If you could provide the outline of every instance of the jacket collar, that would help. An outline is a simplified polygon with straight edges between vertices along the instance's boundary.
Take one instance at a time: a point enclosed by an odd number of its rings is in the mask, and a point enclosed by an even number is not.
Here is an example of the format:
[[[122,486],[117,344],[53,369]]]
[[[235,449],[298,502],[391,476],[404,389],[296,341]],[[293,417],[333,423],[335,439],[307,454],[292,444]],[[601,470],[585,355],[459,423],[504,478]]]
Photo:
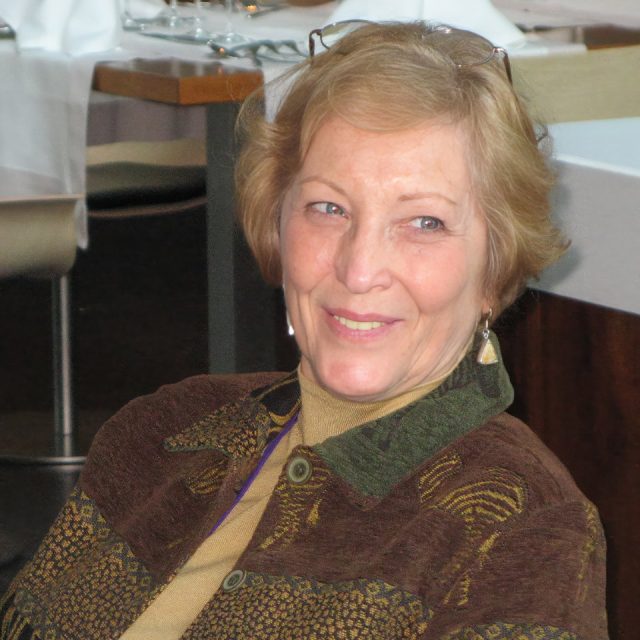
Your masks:
[[[395,412],[375,421],[358,426],[338,436],[332,437],[315,446],[315,450],[332,470],[364,496],[381,498],[388,494],[395,485],[442,449],[472,430],[486,423],[489,419],[505,410],[513,402],[513,390],[503,363],[495,334],[490,334],[499,362],[484,366],[476,362],[479,339],[457,367],[437,389]]]
[[[380,419],[359,426],[314,446],[314,450],[334,472],[364,496],[382,498],[402,479],[443,448],[507,408],[513,402],[513,390],[503,364],[496,335],[490,334],[499,360],[496,364],[482,365],[476,362],[477,342],[457,367],[439,387],[424,397]],[[164,446],[169,451],[215,450],[233,459],[248,458],[260,453],[300,408],[300,389],[295,371],[269,387],[257,389],[243,400],[223,406],[188,429],[165,440]]]

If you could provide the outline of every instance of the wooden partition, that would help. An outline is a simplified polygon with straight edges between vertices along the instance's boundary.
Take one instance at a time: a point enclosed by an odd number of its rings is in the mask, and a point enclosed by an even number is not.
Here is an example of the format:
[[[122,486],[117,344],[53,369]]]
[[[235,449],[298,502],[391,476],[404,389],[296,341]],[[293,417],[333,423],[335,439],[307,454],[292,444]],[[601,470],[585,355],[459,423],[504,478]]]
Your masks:
[[[640,626],[640,472],[640,316],[621,312],[549,294],[530,291],[499,322],[496,327],[516,392],[516,401],[510,411],[528,423],[568,467],[582,491],[598,506],[604,526],[608,545],[608,606],[611,640],[630,640],[637,637]]]

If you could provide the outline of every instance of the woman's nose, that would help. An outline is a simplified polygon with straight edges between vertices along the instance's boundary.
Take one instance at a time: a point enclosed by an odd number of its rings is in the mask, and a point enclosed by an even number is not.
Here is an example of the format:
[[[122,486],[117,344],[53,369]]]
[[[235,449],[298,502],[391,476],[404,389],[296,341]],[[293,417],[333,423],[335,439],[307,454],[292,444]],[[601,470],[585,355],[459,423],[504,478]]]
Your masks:
[[[392,278],[391,273],[391,250],[383,236],[374,229],[355,224],[343,235],[335,257],[335,268],[337,279],[345,285],[348,290],[354,293],[365,293],[375,288],[385,288],[390,286]]]

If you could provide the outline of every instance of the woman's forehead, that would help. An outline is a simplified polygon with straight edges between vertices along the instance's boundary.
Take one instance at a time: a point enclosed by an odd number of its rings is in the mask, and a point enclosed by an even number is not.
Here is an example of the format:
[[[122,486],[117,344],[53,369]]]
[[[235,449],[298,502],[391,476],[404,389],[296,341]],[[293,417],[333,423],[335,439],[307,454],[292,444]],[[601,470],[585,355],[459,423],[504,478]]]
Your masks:
[[[452,124],[438,120],[423,121],[412,127],[400,129],[379,130],[353,123],[335,115],[325,119],[321,124],[313,136],[303,157],[297,174],[315,163],[330,162],[329,168],[339,165],[343,171],[356,172],[362,170],[362,165],[349,165],[349,159],[358,153],[364,152],[365,156],[358,159],[365,164],[365,170],[374,166],[386,166],[400,168],[413,168],[417,174],[425,163],[441,164],[454,161],[456,172],[451,166],[448,173],[469,176],[468,160],[469,156],[468,139],[465,129],[458,124]],[[443,166],[443,172],[447,171]]]

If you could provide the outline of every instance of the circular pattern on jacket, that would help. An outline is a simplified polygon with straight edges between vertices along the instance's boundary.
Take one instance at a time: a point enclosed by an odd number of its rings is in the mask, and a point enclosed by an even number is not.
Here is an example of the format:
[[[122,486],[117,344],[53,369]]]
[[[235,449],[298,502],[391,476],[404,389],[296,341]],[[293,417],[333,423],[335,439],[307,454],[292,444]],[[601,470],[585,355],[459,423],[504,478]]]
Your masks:
[[[303,484],[308,481],[312,474],[312,467],[310,462],[304,457],[300,456],[296,456],[289,462],[287,469],[287,475],[290,481],[295,484]]]
[[[247,576],[247,572],[240,569],[236,569],[229,572],[223,581],[222,586],[224,592],[230,593],[238,589],[243,585],[245,581]]]

